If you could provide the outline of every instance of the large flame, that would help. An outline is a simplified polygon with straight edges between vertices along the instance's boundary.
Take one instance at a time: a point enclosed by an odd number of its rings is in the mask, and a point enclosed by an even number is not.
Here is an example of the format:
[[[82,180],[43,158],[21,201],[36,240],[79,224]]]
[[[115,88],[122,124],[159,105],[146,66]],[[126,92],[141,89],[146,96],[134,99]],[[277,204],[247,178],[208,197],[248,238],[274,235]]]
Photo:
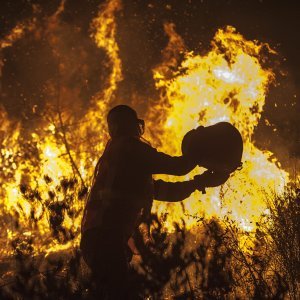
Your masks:
[[[116,30],[115,14],[121,7],[120,0],[106,2],[101,6],[99,14],[93,21],[91,25],[92,37],[95,41],[96,45],[104,49],[108,58],[107,64],[111,69],[110,75],[106,80],[105,88],[97,93],[91,101],[90,107],[82,120],[72,120],[71,111],[63,111],[59,102],[60,94],[63,90],[62,86],[57,93],[57,114],[49,112],[40,129],[32,132],[24,149],[24,141],[20,133],[21,129],[20,124],[9,121],[5,111],[1,109],[1,132],[3,136],[1,142],[1,151],[0,164],[4,171],[1,178],[2,215],[3,226],[6,230],[5,234],[1,233],[6,247],[2,247],[2,255],[9,255],[12,251],[10,245],[11,241],[27,239],[35,253],[43,252],[48,253],[68,248],[73,245],[78,245],[82,214],[85,203],[80,197],[83,189],[88,186],[96,163],[108,139],[105,116],[108,110],[118,83],[122,79],[121,62],[118,55],[119,49],[115,40]],[[53,229],[50,224],[56,218],[61,218],[62,222],[57,219],[58,225],[69,238],[63,241],[58,237],[53,238]],[[58,26],[58,16],[64,9],[64,1],[62,1],[56,12],[48,19],[52,29]],[[21,33],[16,36],[15,29],[7,40],[13,41],[21,37]],[[57,43],[55,37],[50,36],[50,43]],[[66,206],[71,206],[71,214],[65,209]],[[72,137],[67,130],[68,127],[72,128]],[[63,72],[64,66],[62,62],[60,66]],[[71,183],[72,189],[68,188]],[[22,247],[22,244],[16,246]]]
[[[168,228],[172,228],[172,224],[182,218],[189,229],[197,223],[197,216],[204,212],[206,216],[230,217],[238,223],[245,231],[253,229],[260,216],[266,209],[264,202],[265,194],[271,191],[281,192],[288,179],[288,174],[280,169],[280,165],[275,159],[271,159],[272,153],[257,149],[253,143],[252,138],[264,107],[268,84],[275,78],[271,70],[264,69],[260,64],[259,57],[263,45],[255,42],[245,40],[242,35],[238,34],[233,27],[229,27],[218,30],[213,40],[211,49],[207,54],[202,56],[189,52],[185,56],[179,68],[170,76],[169,68],[164,68],[169,62],[165,62],[154,70],[154,77],[157,86],[162,92],[161,101],[156,102],[150,109],[148,117],[152,129],[161,133],[156,144],[161,145],[161,150],[174,155],[180,155],[181,141],[186,132],[200,125],[208,126],[221,121],[228,121],[235,125],[243,135],[244,145],[243,169],[234,173],[225,185],[219,188],[209,189],[206,195],[202,195],[196,192],[188,199],[181,203],[164,205],[158,201],[152,209],[160,215],[168,215],[165,223]],[[198,173],[199,169],[184,178],[187,179]],[[166,180],[174,180],[169,177],[163,176]]]
[[[149,107],[146,116],[146,124],[149,130],[148,137],[153,145],[172,155],[179,155],[181,141],[186,132],[200,125],[209,125],[224,120],[232,122],[242,133],[245,145],[243,170],[235,172],[228,182],[220,188],[208,189],[206,196],[196,192],[182,203],[170,204],[155,202],[153,209],[164,221],[165,228],[172,230],[174,221],[178,222],[183,219],[187,228],[193,228],[197,223],[197,219],[200,215],[223,217],[228,214],[245,230],[252,230],[261,214],[265,212],[264,193],[269,190],[281,191],[288,180],[288,174],[281,169],[279,163],[272,157],[272,153],[260,150],[252,143],[253,134],[263,110],[268,85],[274,78],[272,71],[262,68],[260,61],[260,51],[263,46],[257,42],[247,41],[231,27],[221,29],[216,33],[210,52],[203,56],[186,50],[182,38],[176,34],[174,24],[165,24],[165,30],[170,37],[170,41],[164,53],[163,62],[153,70],[154,78],[157,87],[161,92],[161,97],[144,104]],[[87,112],[81,120],[72,120],[72,111],[64,111],[57,105],[58,111],[54,115],[49,113],[39,128],[23,137],[21,125],[8,120],[6,113],[1,108],[1,151],[0,164],[2,169],[1,184],[1,238],[5,241],[1,251],[2,255],[8,255],[11,251],[9,245],[12,240],[25,240],[31,243],[34,253],[55,251],[78,245],[81,217],[85,201],[80,197],[85,186],[89,186],[93,170],[108,138],[106,126],[105,116],[115,99],[115,93],[122,78],[122,68],[116,36],[116,14],[121,8],[121,0],[111,0],[103,4],[98,15],[91,23],[92,36],[97,46],[105,50],[110,71],[105,87],[95,95]],[[13,41],[22,37],[23,31],[17,26],[10,36],[2,43],[2,47],[10,46]],[[59,8],[49,21],[55,27],[59,13],[64,10],[64,0]],[[202,170],[198,169],[181,180],[190,178]],[[66,129],[72,125],[72,137]],[[179,66],[179,60],[183,54],[184,58]],[[50,224],[52,220],[56,225],[55,229]]]

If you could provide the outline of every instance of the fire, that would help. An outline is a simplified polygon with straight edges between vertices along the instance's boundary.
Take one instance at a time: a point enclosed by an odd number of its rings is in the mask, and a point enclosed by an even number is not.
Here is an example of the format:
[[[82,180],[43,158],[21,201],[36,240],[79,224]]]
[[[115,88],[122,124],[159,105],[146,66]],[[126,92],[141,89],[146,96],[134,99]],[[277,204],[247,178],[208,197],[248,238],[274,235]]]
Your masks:
[[[174,223],[183,219],[188,229],[194,228],[197,222],[192,216],[199,216],[205,213],[207,217],[216,216],[220,218],[228,215],[246,230],[252,230],[261,214],[265,212],[264,193],[269,190],[280,192],[288,181],[288,175],[272,157],[272,153],[259,150],[253,143],[253,134],[261,116],[269,83],[275,78],[272,71],[261,67],[260,54],[263,45],[257,42],[248,41],[231,27],[218,30],[212,43],[211,51],[202,56],[195,53],[186,51],[183,39],[176,34],[174,25],[170,23],[165,25],[165,30],[171,39],[163,54],[163,62],[152,71],[157,88],[161,93],[161,98],[149,100],[146,117],[147,137],[155,147],[172,155],[179,155],[181,141],[186,132],[200,125],[210,125],[220,121],[231,121],[242,133],[245,145],[242,170],[234,173],[228,182],[220,188],[208,189],[206,196],[196,192],[182,203],[170,204],[155,202],[153,209],[164,221],[165,228],[171,231]],[[115,101],[115,95],[119,82],[123,79],[120,52],[116,39],[117,26],[116,15],[121,10],[121,0],[111,0],[103,4],[98,15],[91,23],[91,37],[98,47],[105,50],[110,73],[106,80],[105,87],[94,96],[87,112],[80,121],[72,119],[72,111],[64,111],[58,104],[58,111],[42,122],[40,128],[35,128],[29,135],[28,142],[24,143],[22,125],[9,120],[4,110],[0,108],[1,122],[1,148],[0,165],[3,171],[1,178],[1,222],[5,229],[1,235],[6,241],[25,240],[31,243],[35,254],[62,250],[78,245],[82,212],[85,203],[83,197],[85,188],[89,186],[95,165],[104,148],[108,138],[105,116]],[[17,26],[12,33],[1,45],[6,47],[23,35],[23,31]],[[60,13],[65,9],[63,0],[57,11],[51,18],[51,26],[55,26]],[[181,180],[186,180],[201,172],[199,168]],[[9,255],[12,250],[8,247],[1,249],[1,255]],[[72,137],[67,130],[68,126],[72,126]],[[167,180],[175,180],[174,178],[163,176]],[[179,60],[184,57],[179,66]]]
[[[107,80],[104,90],[99,91],[92,100],[90,107],[82,120],[73,120],[70,111],[64,111],[58,102],[56,115],[49,109],[46,121],[44,120],[40,129],[35,129],[32,133],[26,146],[33,152],[27,153],[28,149],[22,148],[22,129],[20,124],[9,121],[5,111],[0,109],[1,119],[1,132],[6,133],[2,139],[0,164],[5,171],[1,179],[2,188],[1,193],[3,213],[3,221],[7,227],[5,240],[11,241],[30,236],[34,253],[49,253],[69,248],[78,245],[82,214],[85,203],[81,196],[85,187],[88,186],[98,159],[101,154],[108,139],[105,116],[109,108],[109,104],[113,99],[117,84],[122,79],[121,62],[118,56],[119,49],[115,40],[116,30],[115,14],[121,7],[120,1],[108,1],[102,5],[99,14],[93,21],[91,25],[92,37],[98,47],[103,48],[106,52],[111,72]],[[59,15],[64,9],[64,1],[62,1],[57,10],[48,20],[50,28],[57,28],[59,20]],[[1,255],[8,255],[12,252],[11,246],[1,250]],[[71,139],[65,129],[68,126],[72,126],[72,138]],[[17,37],[13,31],[11,41],[21,37],[20,33]],[[56,39],[50,34],[51,42],[56,46]],[[80,142],[81,137],[86,143]],[[57,238],[52,238],[55,233]]]
[[[103,100],[107,106],[112,99],[113,94],[117,87],[118,82],[123,79],[122,74],[122,65],[121,61],[119,57],[119,48],[117,43],[115,39],[116,33],[116,26],[115,15],[121,8],[121,0],[114,0],[112,1],[107,1],[103,7],[97,18],[94,19],[92,23],[92,28],[94,29],[94,33],[92,35],[98,47],[105,49],[108,56],[112,65],[110,77],[108,80],[108,86],[98,99],[100,108],[103,107]]]
[[[186,132],[200,125],[208,126],[221,121],[229,121],[241,131],[244,141],[243,169],[234,173],[225,185],[219,188],[208,190],[206,195],[201,195],[197,192],[182,203],[165,205],[159,202],[155,203],[153,211],[161,215],[168,213],[165,225],[170,229],[173,223],[183,218],[186,226],[191,229],[196,223],[195,219],[188,216],[198,216],[203,212],[207,217],[216,216],[221,217],[230,216],[245,230],[251,230],[255,228],[255,224],[259,217],[265,211],[264,198],[269,191],[281,192],[288,181],[288,174],[282,170],[276,160],[271,161],[272,153],[257,149],[253,143],[252,137],[261,115],[265,101],[268,85],[275,78],[271,70],[263,69],[259,61],[260,51],[264,45],[254,42],[245,40],[242,35],[238,34],[233,27],[218,30],[212,43],[211,51],[202,56],[187,51],[179,68],[171,74],[159,65],[154,71],[154,79],[163,96],[159,102],[151,107],[148,116],[148,122],[152,127],[157,126],[157,118],[153,121],[153,116],[160,114],[159,130],[161,134],[155,144],[162,145],[160,149],[173,155],[180,155],[180,148],[182,139]],[[199,169],[183,179],[190,178],[202,170]],[[162,176],[169,181],[172,177]]]

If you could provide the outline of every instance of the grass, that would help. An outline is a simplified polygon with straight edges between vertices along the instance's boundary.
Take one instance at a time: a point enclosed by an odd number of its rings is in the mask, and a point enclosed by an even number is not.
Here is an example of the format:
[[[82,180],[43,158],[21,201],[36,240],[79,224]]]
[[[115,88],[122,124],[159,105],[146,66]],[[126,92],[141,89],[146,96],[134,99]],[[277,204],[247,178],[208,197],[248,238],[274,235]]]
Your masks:
[[[256,231],[251,233],[244,233],[232,222],[228,220],[221,221],[216,219],[204,220],[200,226],[202,235],[194,235],[177,227],[176,233],[171,235],[163,232],[160,223],[154,215],[152,222],[156,225],[152,233],[152,243],[144,245],[142,233],[137,232],[135,237],[142,259],[134,258],[132,276],[135,285],[134,289],[141,299],[171,299],[299,299],[300,291],[300,190],[295,186],[286,189],[285,193],[280,196],[276,195],[268,196],[266,201],[270,213],[264,216],[258,225]],[[80,252],[77,248],[63,252],[55,253],[46,257],[33,255],[32,240],[14,239],[11,246],[15,249],[14,255],[1,262],[0,299],[96,299],[95,288],[90,272],[82,260]],[[71,238],[61,227],[62,222],[54,217],[53,234],[58,241]],[[240,240],[242,234],[248,240],[247,247],[242,247]],[[62,211],[54,206],[53,211]]]

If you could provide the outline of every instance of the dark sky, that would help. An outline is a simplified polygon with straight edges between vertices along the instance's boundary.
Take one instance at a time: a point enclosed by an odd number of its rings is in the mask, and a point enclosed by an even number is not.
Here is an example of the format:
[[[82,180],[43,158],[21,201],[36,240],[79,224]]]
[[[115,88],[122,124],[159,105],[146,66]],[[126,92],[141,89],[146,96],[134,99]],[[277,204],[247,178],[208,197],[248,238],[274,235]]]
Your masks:
[[[277,85],[272,87],[268,96],[264,116],[279,129],[275,133],[272,128],[266,127],[262,121],[256,134],[257,143],[263,148],[271,148],[279,157],[294,156],[300,157],[300,127],[299,123],[300,117],[299,91],[300,79],[300,12],[297,1],[263,0],[161,0],[154,1],[146,0],[123,0],[123,9],[117,16],[118,30],[117,38],[120,48],[120,55],[123,63],[124,81],[120,84],[119,94],[129,101],[132,94],[137,93],[145,97],[154,93],[151,68],[161,61],[161,50],[166,46],[168,39],[163,29],[164,22],[174,22],[178,33],[182,36],[188,49],[200,53],[208,50],[213,36],[218,28],[231,25],[247,38],[269,43],[279,54],[271,58],[274,62],[270,62],[277,73]],[[32,107],[42,111],[53,95],[49,92],[49,85],[56,83],[58,75],[66,87],[66,102],[76,100],[77,105],[84,108],[95,93],[100,89],[108,70],[104,64],[105,54],[98,49],[89,37],[90,22],[97,14],[99,4],[104,1],[88,0],[66,0],[65,9],[60,16],[60,26],[52,29],[48,19],[56,11],[60,1],[54,0],[43,1],[16,0],[1,2],[0,31],[0,38],[5,37],[17,23],[29,21],[35,16],[38,29],[26,35],[12,46],[3,50],[1,56],[4,63],[1,81],[1,102],[11,117],[27,120],[33,118]],[[59,74],[59,65],[62,60],[69,72]],[[53,36],[57,36],[58,40],[53,41]]]
[[[300,46],[300,40],[298,31],[300,27],[300,11],[298,1],[288,0],[284,1],[264,0],[172,0],[157,1],[145,0],[125,0],[123,20],[127,23],[122,25],[135,32],[130,33],[137,36],[146,35],[149,42],[161,42],[158,36],[162,31],[161,24],[166,21],[171,21],[175,23],[178,31],[191,49],[197,49],[200,42],[208,42],[218,28],[229,24],[234,26],[249,39],[256,39],[268,42],[279,50],[287,60],[287,64],[294,72],[295,80],[300,81],[300,58],[299,54]],[[54,13],[61,1],[55,0],[30,0],[15,0],[13,1],[2,1],[1,6],[0,33],[1,37],[8,33],[17,23],[31,17],[33,4],[39,4],[41,11],[39,17],[49,16]],[[98,11],[98,5],[104,1],[88,0],[67,0],[63,20],[69,24],[79,26],[86,32],[89,27],[89,23]]]

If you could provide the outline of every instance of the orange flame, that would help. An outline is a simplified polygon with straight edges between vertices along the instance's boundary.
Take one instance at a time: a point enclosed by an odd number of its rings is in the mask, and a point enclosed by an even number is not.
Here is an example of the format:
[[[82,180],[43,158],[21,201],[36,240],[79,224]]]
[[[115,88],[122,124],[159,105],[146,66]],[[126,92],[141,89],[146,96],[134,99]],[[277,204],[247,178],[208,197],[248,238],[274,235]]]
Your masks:
[[[252,138],[262,112],[269,83],[274,79],[273,71],[262,68],[260,61],[260,52],[263,45],[257,42],[248,41],[231,27],[218,31],[212,43],[211,51],[203,56],[190,52],[186,52],[183,40],[175,31],[175,26],[171,23],[165,25],[165,31],[171,39],[164,53],[164,62],[153,70],[156,86],[161,92],[161,97],[150,103],[146,118],[149,131],[148,136],[153,145],[172,155],[180,155],[180,143],[185,133],[199,125],[208,125],[224,120],[232,122],[242,133],[245,145],[243,169],[235,173],[223,187],[208,190],[206,195],[201,195],[197,192],[182,203],[168,204],[154,202],[153,211],[161,217],[168,214],[164,224],[168,230],[172,230],[174,221],[178,222],[182,217],[187,228],[193,228],[197,223],[191,215],[197,216],[202,215],[223,217],[228,214],[246,230],[252,230],[261,214],[265,212],[264,191],[273,190],[280,192],[288,181],[288,174],[280,168],[280,164],[272,157],[272,153],[259,150],[253,143]],[[81,218],[84,202],[79,199],[80,185],[70,192],[59,187],[63,179],[73,179],[75,165],[84,183],[89,183],[97,160],[104,148],[107,138],[107,132],[105,116],[115,98],[115,92],[122,78],[122,65],[119,55],[119,49],[116,39],[116,14],[121,8],[121,0],[111,0],[103,4],[98,15],[91,23],[92,37],[98,47],[105,50],[111,70],[104,89],[96,94],[87,113],[74,129],[72,139],[64,130],[73,121],[70,116],[67,121],[63,113],[42,124],[42,128],[31,133],[31,139],[26,149],[19,144],[22,140],[20,125],[9,121],[5,112],[1,109],[1,151],[0,162],[3,172],[1,179],[1,221],[6,228],[5,237],[7,244],[18,237],[33,238],[34,253],[42,252],[48,253],[78,245]],[[63,220],[61,226],[76,237],[65,242],[53,238],[49,220],[53,217],[50,211],[43,211],[44,206],[59,205],[63,206],[67,199],[72,207],[72,214],[61,208],[61,212]],[[200,172],[200,168],[182,179],[187,179]],[[2,255],[9,254],[9,247],[2,247]],[[54,18],[64,9],[63,0]],[[17,32],[16,37],[20,39],[22,32]],[[183,54],[184,58],[179,66],[179,60]],[[175,178],[163,176],[170,181]]]
[[[8,246],[10,241],[20,237],[34,237],[33,246],[35,253],[41,252],[48,253],[69,248],[73,245],[78,245],[81,220],[81,215],[84,205],[83,201],[65,191],[60,191],[60,183],[65,179],[72,179],[74,175],[74,165],[70,164],[71,159],[77,167],[84,181],[89,182],[94,168],[107,140],[106,121],[104,117],[109,108],[109,104],[112,99],[118,83],[122,78],[121,62],[118,56],[119,49],[115,39],[116,31],[115,14],[121,7],[120,0],[106,2],[102,5],[98,17],[94,19],[91,25],[92,35],[98,47],[104,48],[109,59],[108,63],[111,67],[111,73],[107,81],[106,88],[95,96],[89,110],[81,121],[77,122],[81,126],[73,126],[73,136],[85,139],[85,143],[76,144],[76,147],[71,147],[67,144],[73,145],[73,141],[66,136],[63,111],[59,116],[49,117],[49,123],[44,124],[42,129],[32,133],[30,145],[36,147],[36,158],[26,157],[19,145],[21,129],[19,125],[11,124],[4,111],[1,111],[2,118],[1,131],[8,133],[2,140],[0,163],[1,167],[7,165],[7,176],[1,178],[3,206],[5,214],[9,216],[6,221],[7,233],[6,238]],[[69,195],[73,197],[71,204],[74,216],[69,216],[67,212],[62,209],[63,219],[62,227],[69,231],[75,233],[76,238],[66,243],[53,239],[50,225],[51,213],[43,211],[43,207],[54,204],[63,205]],[[49,20],[53,26],[56,26],[57,18],[64,8],[65,1],[61,1],[58,9]],[[10,247],[6,247],[1,253],[6,256],[11,253]],[[80,185],[71,192],[75,195],[80,192]],[[26,185],[26,191],[19,188]],[[69,117],[68,124],[73,121]],[[36,221],[33,225],[32,216]],[[16,220],[20,226],[15,226]]]
[[[184,205],[155,203],[153,211],[161,215],[168,214],[165,224],[167,228],[172,228],[172,223],[183,218],[187,227],[191,228],[197,223],[195,219],[187,216],[199,216],[202,212],[207,216],[216,216],[223,217],[229,214],[244,230],[252,230],[259,217],[266,209],[264,202],[265,193],[271,190],[281,192],[288,181],[288,174],[280,169],[280,165],[275,159],[271,159],[272,153],[257,149],[251,140],[263,110],[268,84],[275,78],[271,70],[263,69],[259,61],[259,56],[263,45],[257,42],[245,40],[242,35],[238,34],[232,26],[227,28],[218,30],[213,40],[211,51],[202,57],[192,52],[186,53],[183,61],[177,71],[173,72],[171,76],[160,66],[154,70],[154,78],[157,86],[162,92],[162,98],[152,106],[148,115],[148,122],[153,129],[158,127],[160,134],[159,139],[153,141],[164,151],[173,155],[180,154],[181,141],[186,132],[200,125],[207,126],[222,121],[228,121],[235,125],[241,132],[244,140],[244,165],[242,170],[235,172],[224,186],[209,190],[206,195],[200,195],[197,191],[188,199],[184,201]],[[198,173],[200,169],[185,177],[185,180]],[[163,177],[173,181],[173,177]]]

